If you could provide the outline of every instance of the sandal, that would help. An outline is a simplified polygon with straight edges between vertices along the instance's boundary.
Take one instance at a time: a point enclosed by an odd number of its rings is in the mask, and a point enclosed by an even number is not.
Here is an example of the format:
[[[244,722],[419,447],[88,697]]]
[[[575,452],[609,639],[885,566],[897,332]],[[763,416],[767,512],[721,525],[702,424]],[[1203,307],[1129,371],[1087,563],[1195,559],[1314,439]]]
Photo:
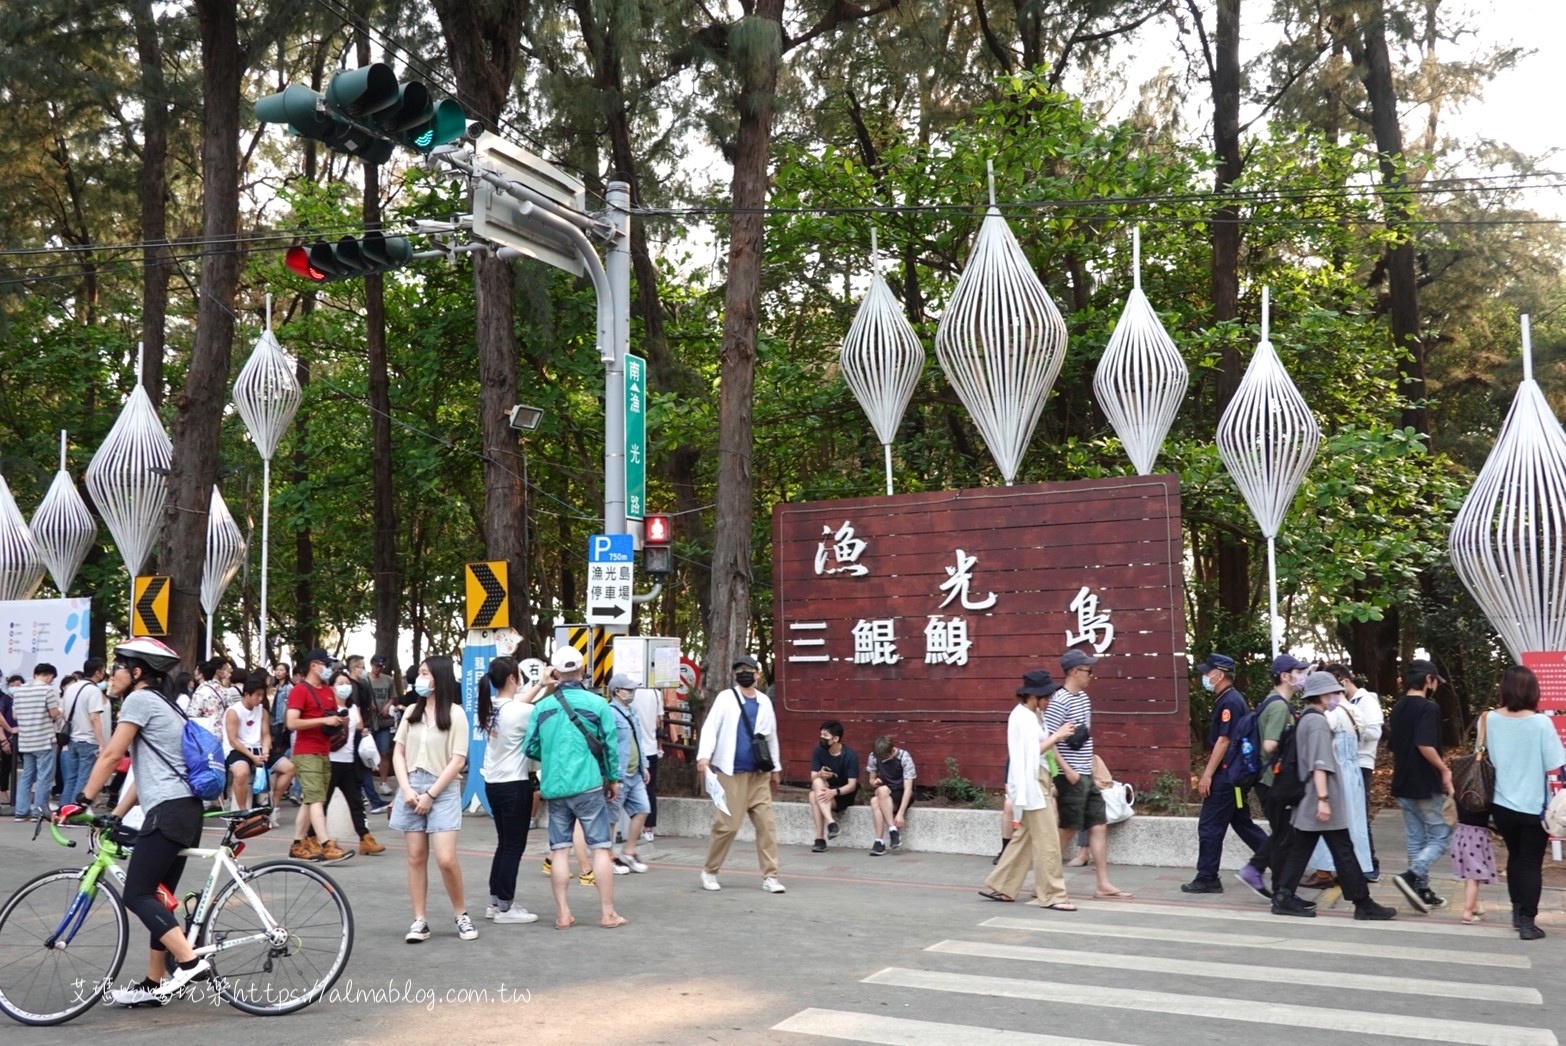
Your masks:
[[[601,928],[610,929],[618,928],[628,925],[629,920],[617,914],[612,921],[602,922],[600,924]]]
[[[986,891],[980,890],[979,896],[992,901],[1008,903],[1014,902],[1015,898],[1007,896],[997,891],[991,890]]]
[[[1040,906],[1050,910],[1068,912],[1074,912],[1079,910],[1075,904],[1068,902],[1058,902],[1053,904]]]
[[[1472,911],[1464,910],[1462,914],[1462,923],[1470,925],[1477,924],[1483,922],[1483,908]]]
[[[557,921],[554,923],[556,930],[566,930],[572,928],[577,923],[573,916],[570,920],[563,924]]]
[[[1094,899],[1130,899],[1134,897],[1134,893],[1127,891],[1117,889],[1109,892],[1094,891]]]

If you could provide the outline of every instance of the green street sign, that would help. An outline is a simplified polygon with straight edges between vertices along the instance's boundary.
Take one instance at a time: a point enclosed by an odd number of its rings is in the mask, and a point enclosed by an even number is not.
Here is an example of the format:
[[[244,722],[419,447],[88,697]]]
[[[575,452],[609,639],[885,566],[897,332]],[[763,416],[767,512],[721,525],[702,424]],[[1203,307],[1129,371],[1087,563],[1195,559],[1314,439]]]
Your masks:
[[[641,520],[645,515],[646,485],[646,360],[633,355],[627,355],[625,365],[625,437],[626,519]]]

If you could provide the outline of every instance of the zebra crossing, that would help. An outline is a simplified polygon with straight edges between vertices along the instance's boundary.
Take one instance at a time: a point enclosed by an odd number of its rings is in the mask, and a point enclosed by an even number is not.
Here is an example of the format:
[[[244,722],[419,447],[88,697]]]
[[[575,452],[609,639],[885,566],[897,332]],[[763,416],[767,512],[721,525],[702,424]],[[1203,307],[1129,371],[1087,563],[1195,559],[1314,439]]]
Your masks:
[[[1466,926],[1453,922],[1412,918],[1367,925],[1334,913],[1311,920],[1282,919],[1262,910],[1120,902],[1083,903],[1076,914],[1042,912],[1023,906],[979,921],[959,939],[939,939],[864,977],[831,1006],[811,1006],[772,1026],[780,1041],[831,1040],[910,1046],[1162,1046],[1186,1042],[1252,1044],[1260,1038],[1291,1044],[1383,1043],[1412,1040],[1480,1046],[1558,1046],[1565,993],[1549,975],[1561,952],[1523,944],[1503,925]]]

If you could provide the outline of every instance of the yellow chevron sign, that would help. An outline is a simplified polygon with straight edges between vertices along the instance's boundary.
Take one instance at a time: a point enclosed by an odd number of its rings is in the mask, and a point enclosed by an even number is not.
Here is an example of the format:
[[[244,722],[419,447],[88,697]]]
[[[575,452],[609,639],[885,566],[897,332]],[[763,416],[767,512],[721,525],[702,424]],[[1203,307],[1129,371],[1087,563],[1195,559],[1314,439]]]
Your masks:
[[[510,626],[510,617],[507,564],[504,560],[466,564],[466,616],[468,629],[504,628]]]
[[[151,576],[138,576],[134,579],[131,622],[132,636],[163,637],[168,635],[170,596],[170,580],[168,576],[155,575]]]

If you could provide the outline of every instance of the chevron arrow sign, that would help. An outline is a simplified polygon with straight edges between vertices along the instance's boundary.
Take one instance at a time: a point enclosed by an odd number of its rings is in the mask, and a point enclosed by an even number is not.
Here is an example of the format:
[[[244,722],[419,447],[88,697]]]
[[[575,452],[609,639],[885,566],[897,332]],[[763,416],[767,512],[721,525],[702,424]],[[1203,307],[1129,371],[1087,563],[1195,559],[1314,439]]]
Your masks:
[[[510,620],[507,565],[505,561],[466,563],[466,605],[467,627],[471,629],[489,629],[509,626]]]
[[[158,637],[167,636],[170,598],[170,578],[166,576],[137,576],[134,580],[133,595],[132,634],[136,636]]]

